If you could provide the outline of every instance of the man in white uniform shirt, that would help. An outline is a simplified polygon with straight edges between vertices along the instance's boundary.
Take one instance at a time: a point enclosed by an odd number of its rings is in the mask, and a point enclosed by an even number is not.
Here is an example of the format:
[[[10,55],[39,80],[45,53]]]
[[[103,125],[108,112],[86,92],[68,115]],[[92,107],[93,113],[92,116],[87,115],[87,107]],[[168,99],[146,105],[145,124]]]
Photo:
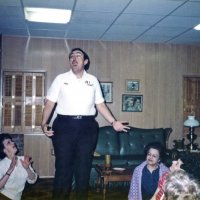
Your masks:
[[[116,120],[109,110],[104,102],[99,82],[96,77],[86,72],[88,70],[90,63],[89,57],[81,48],[74,48],[69,55],[69,61],[71,70],[56,77],[48,91],[46,98],[45,106],[43,111],[42,122],[41,126],[43,131],[47,136],[52,138],[56,160],[55,165],[56,170],[55,174],[53,196],[53,200],[64,200],[69,199],[73,176],[75,179],[76,200],[85,200],[87,199],[90,174],[93,155],[96,146],[98,135],[98,124],[95,119],[96,113],[96,109],[113,127],[117,131],[126,131],[130,128],[122,123],[124,122]],[[52,130],[49,130],[47,123],[55,105],[57,102],[56,110],[57,116],[53,123]]]

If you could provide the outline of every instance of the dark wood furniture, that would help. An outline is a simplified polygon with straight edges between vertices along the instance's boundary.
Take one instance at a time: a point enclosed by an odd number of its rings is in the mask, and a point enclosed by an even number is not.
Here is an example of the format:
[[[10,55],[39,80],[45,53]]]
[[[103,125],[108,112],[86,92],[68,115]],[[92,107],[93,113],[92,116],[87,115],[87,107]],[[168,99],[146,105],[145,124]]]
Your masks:
[[[180,167],[182,168],[193,176],[200,181],[200,150],[190,150],[190,151],[186,149],[180,150],[182,149],[174,149],[173,152],[172,159],[175,160],[179,158],[183,161],[184,164]]]
[[[124,170],[120,170],[122,168],[119,168],[119,170],[116,170],[116,168],[114,168],[106,169],[104,165],[97,165],[96,164],[95,169],[98,174],[97,187],[97,192],[99,192],[101,188],[102,190],[103,188],[103,199],[105,199],[106,192],[109,182],[130,182],[132,177],[133,169],[131,168],[124,168]]]

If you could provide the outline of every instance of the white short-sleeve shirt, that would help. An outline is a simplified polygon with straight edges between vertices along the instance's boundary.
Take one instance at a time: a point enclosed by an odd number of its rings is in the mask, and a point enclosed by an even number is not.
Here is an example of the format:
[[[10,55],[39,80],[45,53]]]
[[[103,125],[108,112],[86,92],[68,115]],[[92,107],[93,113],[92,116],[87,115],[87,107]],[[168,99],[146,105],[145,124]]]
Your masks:
[[[59,75],[55,78],[48,91],[47,94],[46,98],[51,101],[53,102],[57,102],[57,105],[56,110],[57,114],[66,115],[95,115],[96,111],[95,106],[95,104],[99,104],[104,102],[104,99],[102,94],[100,85],[96,77],[84,71],[83,75],[81,79],[78,79],[71,70],[70,71]]]

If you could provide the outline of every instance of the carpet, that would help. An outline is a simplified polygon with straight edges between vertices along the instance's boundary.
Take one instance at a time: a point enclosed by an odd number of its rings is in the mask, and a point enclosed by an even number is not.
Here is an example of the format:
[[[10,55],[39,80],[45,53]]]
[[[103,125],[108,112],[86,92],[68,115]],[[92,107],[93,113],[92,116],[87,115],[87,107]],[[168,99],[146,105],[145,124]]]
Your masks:
[[[53,187],[53,179],[44,178],[42,179],[38,179],[38,181],[33,185],[28,184],[26,185],[22,196],[22,200],[51,200],[52,191]],[[107,189],[106,198],[106,200],[127,200],[128,194],[128,189],[130,188],[126,187],[112,186]],[[103,199],[103,195],[102,191],[98,192],[97,192],[95,188],[91,188],[89,192],[89,200],[101,200]],[[75,196],[74,192],[72,191],[70,198],[72,198],[69,200],[73,200],[75,199],[74,195]]]

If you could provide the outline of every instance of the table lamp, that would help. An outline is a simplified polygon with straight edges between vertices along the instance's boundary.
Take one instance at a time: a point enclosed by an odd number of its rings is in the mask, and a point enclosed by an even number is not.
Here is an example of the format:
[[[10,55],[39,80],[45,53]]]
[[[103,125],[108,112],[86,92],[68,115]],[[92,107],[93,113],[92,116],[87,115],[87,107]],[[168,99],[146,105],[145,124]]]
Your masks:
[[[189,115],[187,119],[184,121],[184,125],[185,127],[189,127],[189,134],[188,132],[187,137],[190,142],[187,146],[188,149],[191,150],[196,150],[197,148],[197,144],[194,144],[194,140],[198,137],[197,136],[194,132],[196,126],[197,127],[199,126],[199,122],[196,118],[195,120],[195,116]]]

